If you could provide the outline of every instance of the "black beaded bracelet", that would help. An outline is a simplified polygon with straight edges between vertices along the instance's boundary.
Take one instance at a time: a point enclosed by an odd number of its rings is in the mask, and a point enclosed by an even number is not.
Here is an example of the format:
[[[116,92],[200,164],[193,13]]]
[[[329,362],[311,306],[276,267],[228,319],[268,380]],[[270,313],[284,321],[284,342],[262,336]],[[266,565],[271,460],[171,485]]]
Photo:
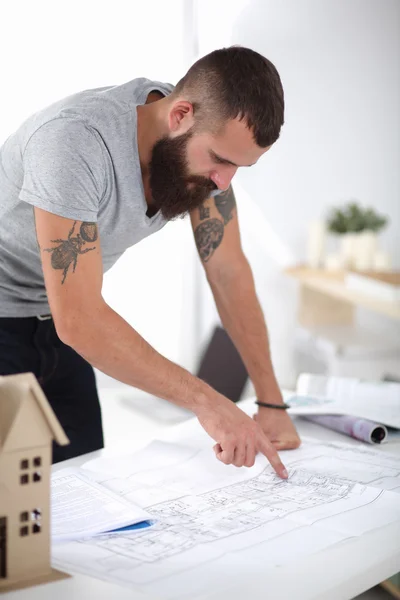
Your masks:
[[[285,403],[281,404],[275,404],[267,403],[256,400],[255,404],[259,406],[264,407],[276,409],[286,410],[291,407],[290,406],[290,405]]]

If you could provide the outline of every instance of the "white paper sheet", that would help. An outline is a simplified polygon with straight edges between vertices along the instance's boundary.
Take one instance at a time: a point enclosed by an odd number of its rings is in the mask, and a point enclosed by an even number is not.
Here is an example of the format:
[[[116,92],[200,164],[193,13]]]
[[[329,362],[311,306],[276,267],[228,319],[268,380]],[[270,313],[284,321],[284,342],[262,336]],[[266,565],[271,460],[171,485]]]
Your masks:
[[[86,476],[80,469],[66,468],[53,474],[51,480],[51,505],[52,509],[51,526],[52,542],[58,542],[68,540],[74,540],[102,533],[109,530],[134,524],[151,519],[150,515],[140,508],[120,496],[113,493]]]
[[[211,570],[213,578],[213,591],[226,588],[226,570],[222,569],[219,575],[211,568],[215,561],[222,561],[241,571],[244,578],[247,568],[254,568],[254,561],[262,568],[260,556],[271,566],[283,564],[289,560],[312,553],[349,538],[400,519],[399,495],[363,483],[382,481],[389,487],[393,479],[397,486],[400,469],[400,460],[370,451],[368,456],[334,445],[325,453],[320,444],[305,443],[301,449],[283,453],[282,458],[289,471],[289,480],[278,479],[264,457],[258,456],[255,467],[249,469],[228,467],[216,461],[209,448],[179,447],[164,442],[157,442],[138,454],[137,461],[133,455],[124,464],[124,477],[96,474],[102,484],[145,507],[149,513],[159,520],[152,530],[135,534],[111,535],[101,538],[54,547],[54,564],[171,599],[194,598],[206,590],[205,572]],[[98,470],[106,465],[103,458],[88,465]],[[152,469],[142,471],[143,457],[151,461]],[[168,468],[157,466],[157,460],[170,462]],[[372,465],[370,474],[365,459]]]

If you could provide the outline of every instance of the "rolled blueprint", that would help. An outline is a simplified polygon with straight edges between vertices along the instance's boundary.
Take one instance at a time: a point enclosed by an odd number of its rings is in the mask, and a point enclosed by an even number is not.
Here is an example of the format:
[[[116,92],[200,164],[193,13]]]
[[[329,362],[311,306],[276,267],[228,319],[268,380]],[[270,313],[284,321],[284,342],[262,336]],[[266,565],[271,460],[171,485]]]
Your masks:
[[[386,439],[388,433],[386,427],[371,421],[352,416],[342,415],[302,415],[302,417],[333,430],[340,432],[359,440],[369,443],[380,443]]]

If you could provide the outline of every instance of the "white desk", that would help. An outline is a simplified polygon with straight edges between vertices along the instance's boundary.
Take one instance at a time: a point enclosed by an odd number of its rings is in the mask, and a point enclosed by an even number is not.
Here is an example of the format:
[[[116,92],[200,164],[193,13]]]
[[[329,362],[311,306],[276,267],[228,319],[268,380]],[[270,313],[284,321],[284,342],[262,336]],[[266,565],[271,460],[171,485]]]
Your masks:
[[[259,573],[256,579],[244,581],[226,594],[229,600],[242,600],[247,597],[253,600],[266,600],[348,600],[388,578],[400,570],[400,522],[399,522],[342,543],[296,562],[277,568],[268,568],[267,558],[264,571]],[[81,575],[75,575],[69,579],[41,586],[4,594],[4,600],[79,600],[90,598],[98,600],[160,600],[153,596],[146,595],[131,589],[122,587]],[[296,424],[301,435],[311,436],[323,440],[347,442],[357,444],[356,441],[297,418]],[[105,449],[57,464],[52,468],[56,471],[67,466],[78,466],[92,458],[109,454]],[[373,447],[379,450],[400,454],[400,442]],[[214,593],[211,589],[206,600],[221,600],[221,593]],[[191,426],[190,421],[176,426],[183,429]]]

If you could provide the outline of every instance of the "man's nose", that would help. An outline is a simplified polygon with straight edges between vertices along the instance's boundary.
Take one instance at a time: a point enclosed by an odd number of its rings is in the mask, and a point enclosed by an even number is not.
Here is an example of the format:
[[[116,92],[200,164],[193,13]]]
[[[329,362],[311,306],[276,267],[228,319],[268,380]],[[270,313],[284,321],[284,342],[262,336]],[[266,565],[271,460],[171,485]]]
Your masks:
[[[223,166],[223,167],[213,171],[210,175],[210,178],[220,190],[225,190],[229,187],[230,183],[236,172],[238,167],[232,166]]]

